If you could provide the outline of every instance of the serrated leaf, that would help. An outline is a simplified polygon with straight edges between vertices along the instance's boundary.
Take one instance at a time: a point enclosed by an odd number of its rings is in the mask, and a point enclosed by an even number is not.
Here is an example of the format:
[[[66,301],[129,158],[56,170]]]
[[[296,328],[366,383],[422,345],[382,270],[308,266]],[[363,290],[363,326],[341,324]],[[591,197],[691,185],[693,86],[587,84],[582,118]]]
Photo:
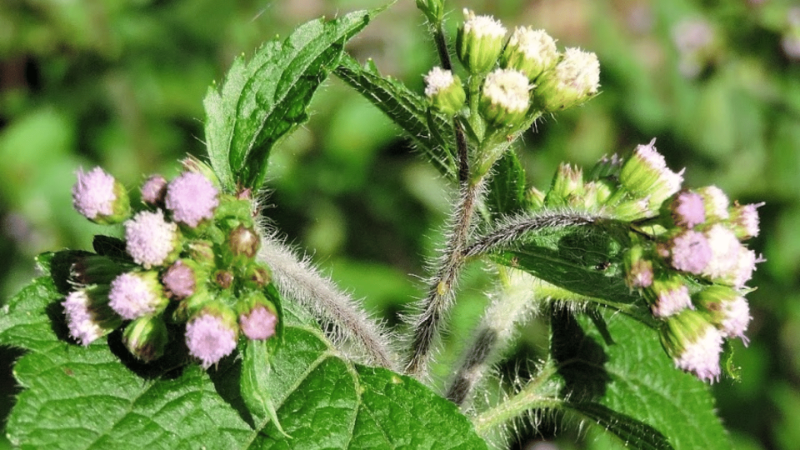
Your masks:
[[[361,94],[388,116],[412,138],[420,150],[443,175],[455,179],[457,171],[456,166],[455,150],[453,146],[453,127],[445,119],[437,115],[429,115],[426,99],[410,90],[399,81],[381,76],[372,64],[363,67],[351,57],[345,55],[334,73]]]
[[[700,448],[713,450],[730,448],[730,443],[714,408],[714,400],[707,386],[696,378],[675,368],[661,347],[656,331],[624,315],[606,313],[605,317],[610,335],[615,343],[607,344],[598,330],[585,317],[578,321],[563,317],[554,319],[553,353],[563,385],[560,393],[567,407],[619,436],[626,447],[649,449],[668,448]],[[666,444],[660,437],[666,437]]]
[[[343,51],[344,44],[366,25],[381,9],[367,11],[357,11],[327,22],[323,19],[313,20],[299,27],[284,41],[270,41],[257,50],[252,59],[245,61],[244,57],[236,58],[220,91],[211,87],[204,101],[206,112],[206,140],[211,163],[224,189],[230,192],[237,186],[259,189],[266,173],[270,151],[277,141],[307,120],[306,109],[315,91],[331,70],[335,69]]]
[[[29,350],[14,366],[14,375],[23,387],[6,427],[12,444],[28,448],[102,448],[129,449],[152,448],[297,449],[346,448],[357,449],[388,448],[485,449],[485,444],[454,405],[414,380],[387,370],[354,365],[340,357],[315,324],[289,308],[284,309],[284,342],[273,350],[268,363],[264,358],[267,350],[243,354],[245,362],[232,355],[207,372],[188,361],[178,332],[177,344],[168,348],[168,356],[150,365],[134,361],[121,344],[119,331],[84,348],[68,341],[60,302],[64,298],[51,277],[38,278],[9,301],[0,315],[0,343]],[[41,258],[43,267],[56,267],[60,253]],[[291,438],[280,433],[271,408],[283,429]],[[241,386],[252,391],[242,393]]]
[[[517,213],[522,210],[525,200],[525,187],[526,181],[525,172],[516,154],[513,150],[505,151],[503,156],[495,165],[485,200],[496,218],[503,216],[509,216]]]

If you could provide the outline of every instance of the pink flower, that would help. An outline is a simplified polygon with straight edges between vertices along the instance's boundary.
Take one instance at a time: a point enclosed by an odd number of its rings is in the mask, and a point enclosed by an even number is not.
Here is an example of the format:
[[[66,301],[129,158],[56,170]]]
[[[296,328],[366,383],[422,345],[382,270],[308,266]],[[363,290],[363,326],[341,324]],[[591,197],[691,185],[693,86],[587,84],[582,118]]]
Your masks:
[[[277,316],[271,311],[262,305],[258,305],[250,311],[247,315],[243,314],[239,316],[239,322],[242,330],[249,339],[256,340],[264,340],[274,335],[277,322]]]
[[[708,264],[702,271],[702,273],[712,279],[722,279],[735,277],[737,273],[737,266],[742,246],[738,239],[731,230],[720,224],[716,224],[709,229],[705,234],[710,247],[712,256]]]
[[[143,273],[125,273],[118,276],[112,281],[109,296],[109,306],[123,318],[129,320],[156,313],[166,305],[166,299],[163,294],[155,272],[145,272]]]
[[[221,318],[206,312],[193,318],[187,325],[185,336],[187,346],[191,355],[201,361],[201,365],[205,369],[218,362],[224,357],[232,353],[236,346],[236,330],[227,326]]]
[[[122,186],[117,183],[113,176],[109,175],[99,167],[96,167],[86,174],[81,168],[77,173],[77,181],[72,190],[73,205],[76,210],[86,218],[99,223],[118,223],[126,218],[129,213],[129,202],[127,194]]]
[[[211,182],[203,175],[195,172],[185,172],[168,184],[165,200],[165,205],[172,213],[173,218],[176,222],[183,223],[193,228],[197,226],[201,220],[212,218],[215,209],[219,203],[217,196],[218,192]]]
[[[765,204],[763,202],[758,204],[736,205],[730,210],[730,223],[738,239],[745,240],[759,235],[759,218],[757,209]]]
[[[161,265],[167,262],[174,251],[179,237],[177,224],[165,221],[162,210],[154,212],[144,211],[140,212],[132,219],[125,222],[126,250],[135,262],[147,268]]]
[[[657,296],[656,302],[651,307],[654,316],[662,318],[670,316],[687,308],[693,308],[688,289],[685,285],[680,284],[675,286],[666,287],[654,286]]]
[[[670,253],[672,266],[677,269],[686,272],[694,274],[699,274],[703,272],[711,259],[712,255],[712,251],[708,241],[702,233],[690,230],[682,233],[674,238],[671,243]]]
[[[698,189],[697,191],[703,198],[706,216],[709,221],[727,220],[729,216],[728,206],[729,208],[729,200],[726,194],[719,188],[715,186],[708,186]]]
[[[96,319],[95,314],[92,307],[90,298],[86,291],[82,290],[71,292],[62,304],[64,307],[70,335],[84,346],[88,346],[90,343],[107,333]]]
[[[195,290],[196,282],[194,270],[182,261],[178,260],[172,265],[168,269],[162,277],[162,281],[165,287],[177,298],[184,298],[193,294]]]
[[[719,362],[722,349],[723,336],[715,327],[708,325],[703,332],[695,341],[686,344],[682,353],[677,357],[673,359],[676,367],[693,374],[703,381],[713,382],[718,380],[721,372]]]
[[[705,222],[705,212],[702,197],[696,193],[687,191],[679,194],[675,199],[671,205],[674,221],[679,226],[691,229],[695,226]]]
[[[724,317],[721,324],[723,331],[726,337],[733,338],[737,337],[741,338],[744,344],[748,346],[749,339],[744,335],[751,319],[749,305],[744,297],[738,296],[730,300],[722,302],[722,310]]]
[[[167,181],[162,175],[153,175],[147,179],[141,188],[142,201],[150,205],[158,205],[163,201],[166,193]]]

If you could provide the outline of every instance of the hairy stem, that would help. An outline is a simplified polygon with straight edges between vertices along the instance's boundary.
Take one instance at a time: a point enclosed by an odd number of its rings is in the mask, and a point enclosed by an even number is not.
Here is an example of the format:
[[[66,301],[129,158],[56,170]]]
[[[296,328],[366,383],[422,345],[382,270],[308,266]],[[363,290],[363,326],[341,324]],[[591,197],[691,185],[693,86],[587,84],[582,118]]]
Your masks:
[[[281,293],[301,303],[321,320],[335,325],[335,331],[356,342],[366,353],[366,363],[379,365],[395,371],[397,359],[390,347],[386,332],[362,310],[354,300],[335,286],[331,280],[321,275],[307,260],[299,259],[291,249],[273,236],[263,238],[258,258],[269,265],[273,276],[273,280]]]
[[[603,219],[602,217],[579,212],[540,212],[533,215],[525,215],[514,218],[487,234],[478,238],[475,242],[467,247],[464,252],[464,256],[468,258],[492,252],[509,244],[529,232],[546,228],[559,228],[568,226],[585,225],[591,224]]]
[[[472,420],[477,434],[484,437],[493,429],[503,425],[513,420],[527,411],[533,409],[553,408],[561,405],[562,401],[553,397],[547,382],[556,372],[557,368],[552,362],[548,362],[539,372],[536,377],[530,380],[521,391],[490,409],[485,411]]]
[[[414,334],[411,346],[411,356],[406,367],[408,373],[417,376],[424,375],[437,330],[444,315],[451,305],[454,294],[454,286],[464,262],[463,252],[467,242],[471,228],[472,219],[478,199],[482,190],[482,183],[477,184],[468,184],[461,188],[459,202],[450,229],[449,240],[432,279],[427,295],[422,301],[421,310],[413,323]]]
[[[491,304],[485,313],[475,333],[475,337],[462,356],[461,363],[447,390],[446,397],[458,405],[463,405],[479,382],[513,335],[515,325],[528,316],[528,312],[535,308],[535,289],[537,280],[525,272],[500,266],[498,269],[501,285]]]

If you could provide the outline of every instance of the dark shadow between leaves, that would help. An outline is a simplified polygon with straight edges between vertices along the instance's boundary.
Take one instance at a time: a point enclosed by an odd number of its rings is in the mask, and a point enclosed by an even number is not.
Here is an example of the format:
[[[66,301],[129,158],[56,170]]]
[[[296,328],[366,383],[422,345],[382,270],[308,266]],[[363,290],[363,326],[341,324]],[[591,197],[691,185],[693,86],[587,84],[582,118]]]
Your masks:
[[[114,355],[118,357],[121,363],[138,376],[144,379],[151,380],[159,379],[174,380],[181,376],[189,360],[188,350],[183,340],[183,333],[184,327],[168,324],[169,340],[162,357],[150,362],[145,362],[138,359],[129,352],[122,339],[123,328],[119,328],[110,334],[107,339],[109,348]]]
[[[585,402],[597,400],[604,396],[607,386],[611,379],[605,367],[608,357],[601,345],[586,334],[572,313],[560,307],[552,312],[551,317],[552,326],[551,353],[558,367],[557,371],[565,383],[560,395],[570,402]]]
[[[238,351],[224,358],[220,362],[215,368],[210,368],[208,372],[217,392],[223,400],[231,406],[237,413],[251,428],[255,429],[255,422],[241,394],[242,358]]]

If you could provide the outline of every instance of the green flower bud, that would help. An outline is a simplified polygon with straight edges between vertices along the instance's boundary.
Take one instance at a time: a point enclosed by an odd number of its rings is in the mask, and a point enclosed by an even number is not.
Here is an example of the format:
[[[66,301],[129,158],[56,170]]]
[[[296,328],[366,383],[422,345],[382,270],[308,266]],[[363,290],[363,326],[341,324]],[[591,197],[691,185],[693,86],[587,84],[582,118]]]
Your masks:
[[[534,210],[539,209],[543,207],[545,203],[545,194],[541,191],[534,187],[532,187],[526,191],[525,196],[526,202],[530,210]]]
[[[658,153],[654,145],[655,138],[648,145],[638,145],[633,154],[624,164],[620,173],[620,183],[625,190],[640,198],[647,198],[648,209],[658,210],[664,201],[679,191],[683,180],[682,173],[672,172],[667,166],[663,156]]]
[[[476,16],[473,11],[464,8],[465,23],[458,29],[456,44],[456,49],[459,59],[467,70],[473,75],[487,73],[494,67],[503,48],[504,38],[507,30],[500,22],[491,16]]]
[[[424,77],[426,85],[425,93],[432,107],[440,111],[449,116],[455,115],[465,103],[466,95],[461,82],[458,76],[454,76],[451,71],[442,69],[439,67],[435,67]]]
[[[244,282],[247,287],[258,290],[262,289],[271,282],[272,276],[270,269],[266,265],[253,261],[246,266],[244,273]]]
[[[653,283],[653,279],[654,275],[652,262],[645,258],[643,246],[634,245],[624,254],[624,264],[626,276],[625,279],[628,286],[633,289],[650,287]]]
[[[424,13],[427,18],[431,23],[436,24],[441,22],[443,16],[444,4],[444,0],[416,0],[416,5],[418,9]]]
[[[737,290],[724,286],[712,285],[698,293],[694,298],[700,310],[706,313],[710,320],[722,333],[726,337],[731,338],[740,337],[746,345],[749,341],[744,335],[751,320],[749,306],[746,300]]]
[[[228,289],[232,285],[234,280],[234,276],[232,272],[225,270],[219,269],[214,274],[214,281],[220,288],[224,289]]]
[[[616,154],[612,154],[610,157],[604,156],[600,159],[588,174],[588,178],[601,180],[606,179],[618,179],[623,162],[623,160]]]
[[[536,90],[537,102],[544,110],[552,112],[559,111],[583,103],[598,93],[599,84],[599,62],[596,55],[590,52],[584,52],[576,48],[567,48],[563,57],[554,70],[544,74],[537,79],[539,85]]]
[[[580,198],[584,191],[584,186],[582,174],[582,170],[567,163],[561,163],[553,180],[551,188],[546,197],[546,204],[549,206],[555,206],[574,205],[574,200]]]
[[[228,241],[232,254],[236,257],[244,257],[251,260],[257,253],[260,246],[260,239],[254,228],[246,227],[240,225],[230,233]]]
[[[527,76],[529,80],[534,81],[543,73],[553,68],[557,63],[559,58],[554,39],[543,30],[534,30],[530,27],[517,27],[512,35],[503,53],[501,60],[501,67],[509,69],[513,69],[521,72]]]
[[[612,191],[607,182],[603,181],[592,181],[584,184],[584,192],[582,198],[582,202],[576,206],[581,206],[589,210],[597,210],[611,197]]]
[[[499,127],[516,125],[523,120],[530,106],[530,92],[531,88],[525,75],[515,70],[497,69],[486,76],[483,87],[479,106],[481,115],[490,123]]]
[[[141,317],[128,324],[123,333],[123,341],[125,345],[132,354],[139,359],[148,362],[158,359],[163,355],[165,347],[168,341],[168,333],[166,325],[160,316],[152,317]]]

